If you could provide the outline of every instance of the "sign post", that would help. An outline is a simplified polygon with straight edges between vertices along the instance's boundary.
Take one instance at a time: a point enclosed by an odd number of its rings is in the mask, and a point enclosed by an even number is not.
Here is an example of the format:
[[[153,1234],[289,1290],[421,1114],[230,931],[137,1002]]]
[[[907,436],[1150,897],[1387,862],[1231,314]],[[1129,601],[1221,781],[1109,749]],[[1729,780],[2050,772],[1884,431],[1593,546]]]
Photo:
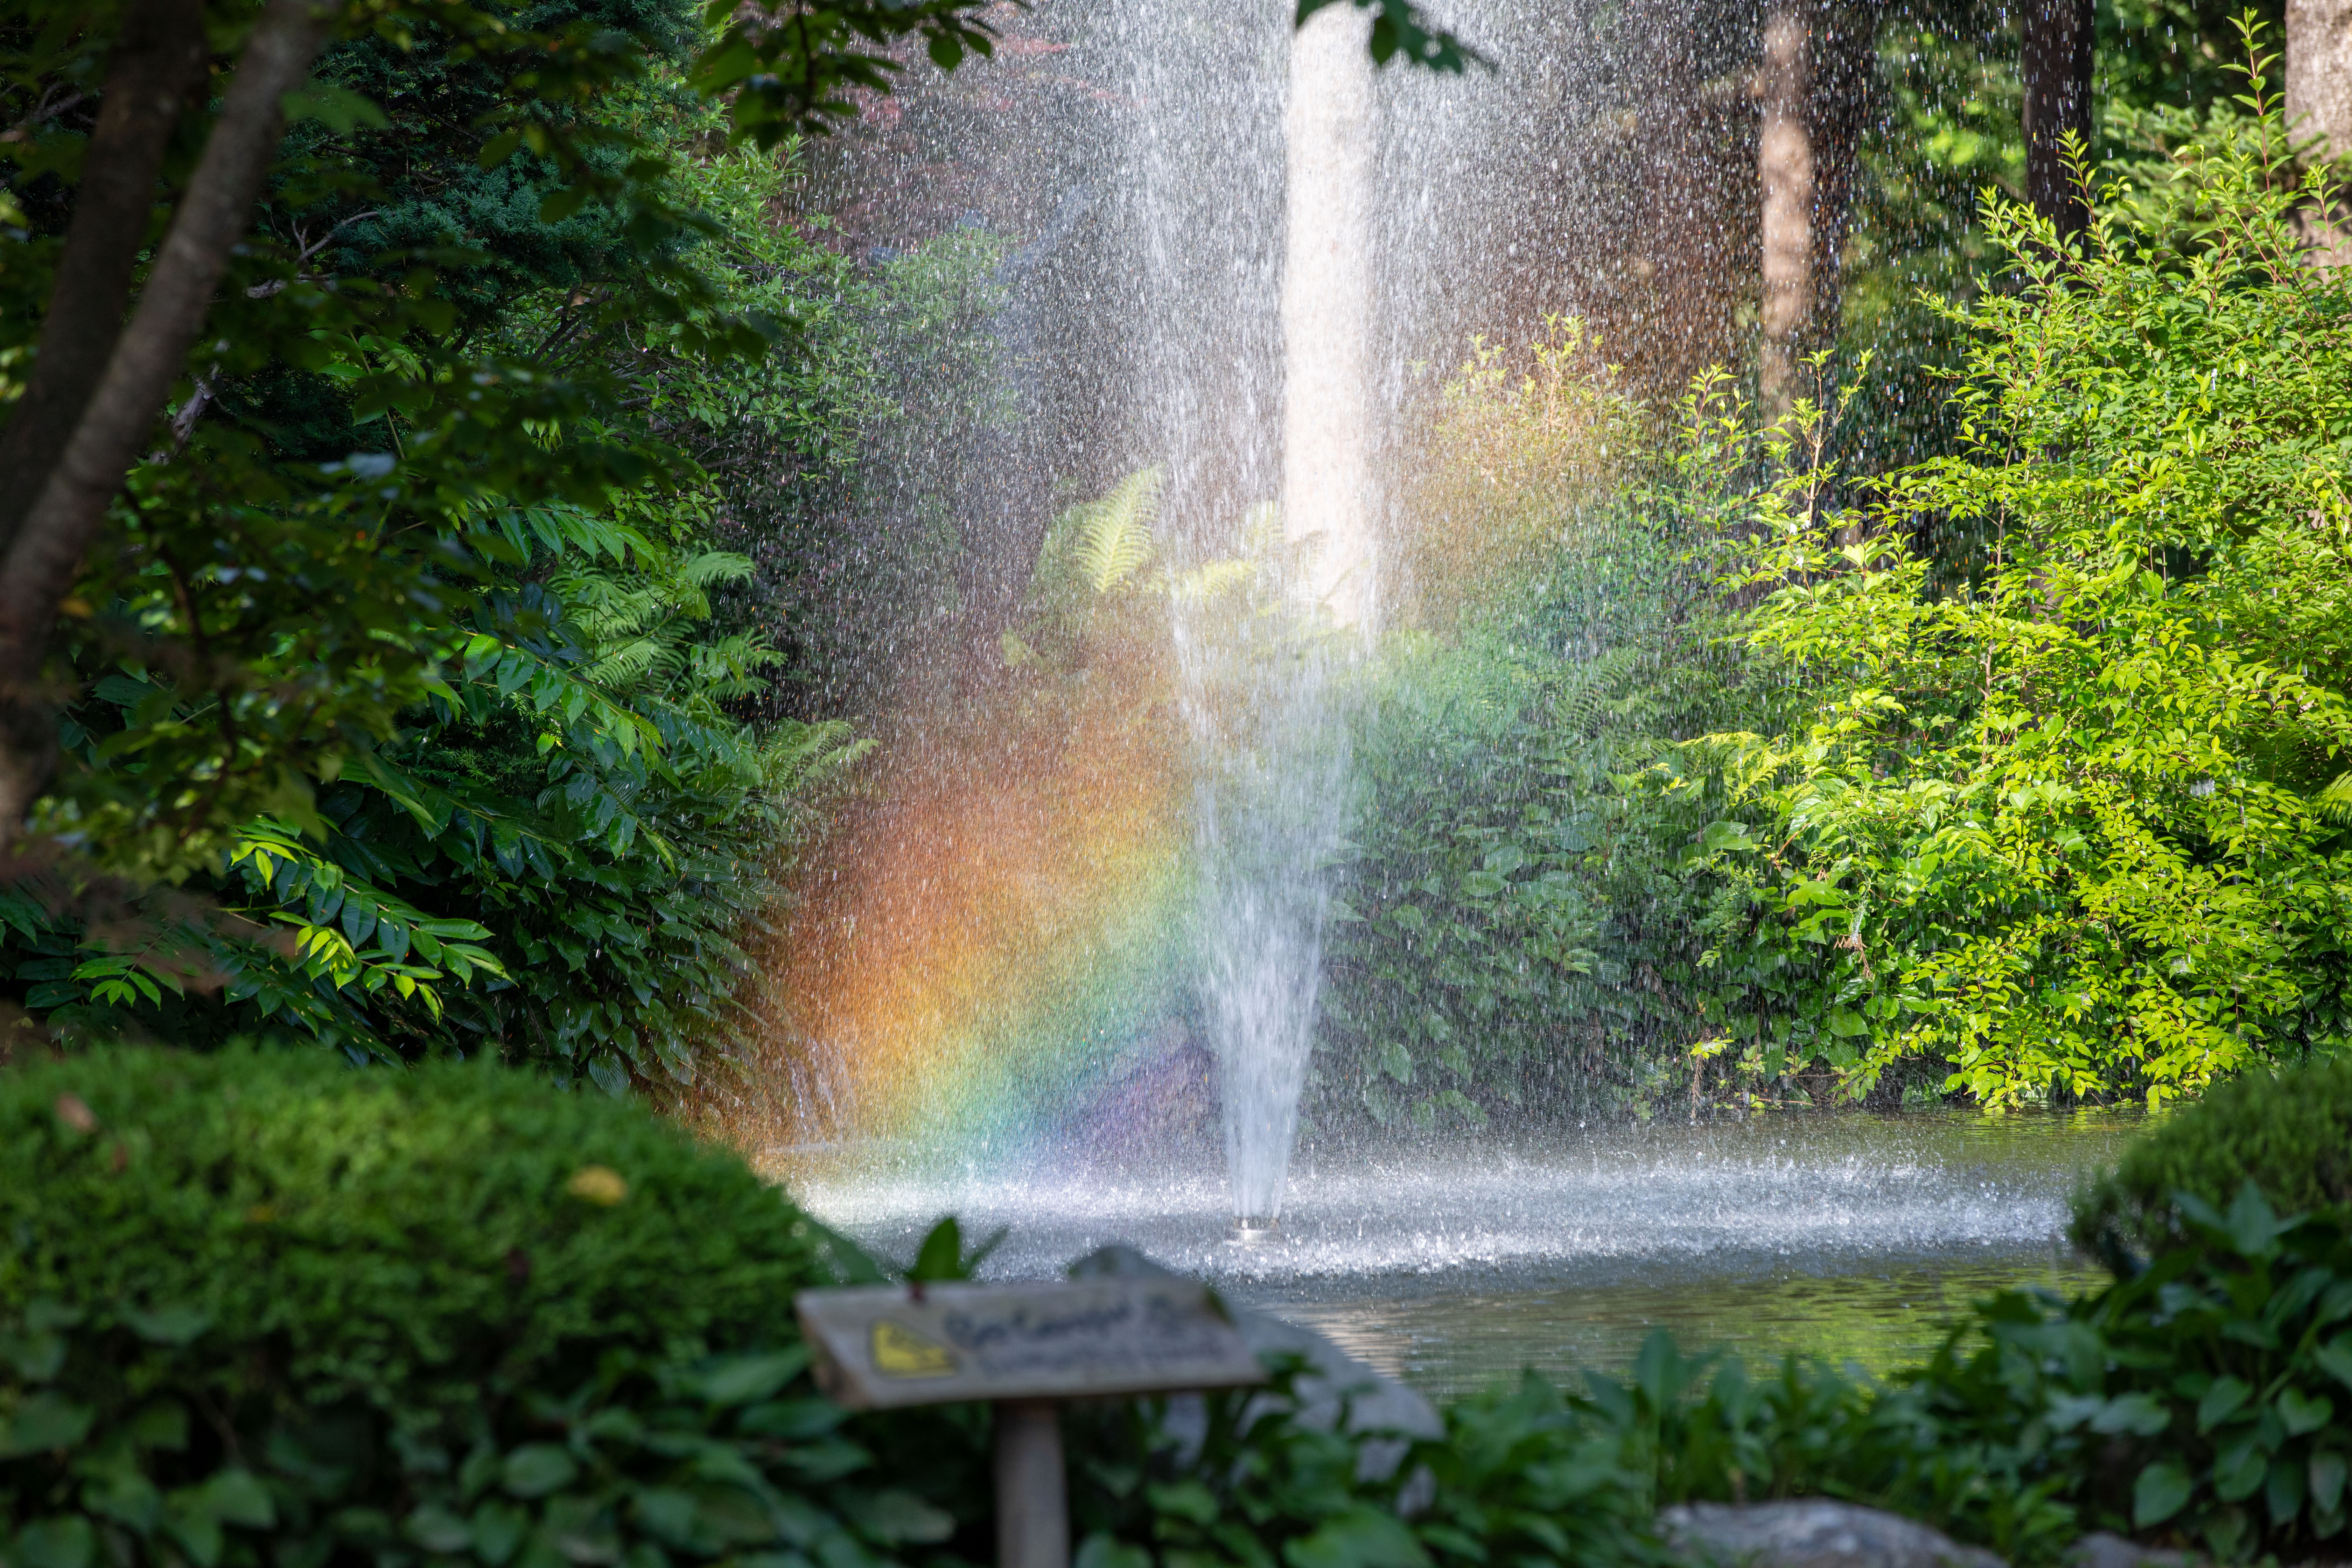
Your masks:
[[[858,1410],[982,1400],[995,1405],[994,1468],[1000,1568],[1066,1568],[1070,1557],[1066,1482],[1056,1408],[1060,1400],[1250,1385],[1265,1381],[1264,1370],[1215,1296],[1199,1282],[1178,1279],[1109,1277],[1034,1284],[933,1283],[809,1290],[795,1297],[796,1314],[813,1352],[818,1386],[838,1404]]]

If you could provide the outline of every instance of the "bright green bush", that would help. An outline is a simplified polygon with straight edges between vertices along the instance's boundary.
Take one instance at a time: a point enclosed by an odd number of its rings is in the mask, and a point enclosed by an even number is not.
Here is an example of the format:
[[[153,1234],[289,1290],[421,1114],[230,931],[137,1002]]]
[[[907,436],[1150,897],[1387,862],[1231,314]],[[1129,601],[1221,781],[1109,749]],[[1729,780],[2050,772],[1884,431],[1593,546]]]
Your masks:
[[[2103,1175],[2077,1204],[2073,1237],[2079,1246],[2120,1262],[2126,1251],[2152,1252],[2187,1238],[2189,1226],[2175,1196],[2184,1192],[2217,1208],[2227,1206],[2248,1182],[2253,1183],[2275,1209],[2289,1213],[2352,1203],[2352,1059],[2338,1058],[2275,1073],[2255,1072],[2214,1089],[2193,1109],[2164,1121],[2128,1149],[2115,1170]]]
[[[1712,867],[1753,889],[1759,946],[1818,955],[1835,943],[1862,1050],[1847,1082],[1855,1092],[1906,1061],[1944,1065],[1948,1087],[1991,1107],[2053,1098],[2138,1098],[2156,1105],[2262,1063],[2337,1049],[2352,1018],[2343,933],[2351,878],[2338,781],[2351,732],[2352,361],[2345,353],[2352,292],[2340,270],[2304,266],[2297,207],[2328,199],[2316,173],[2298,190],[2277,106],[2255,95],[2253,116],[2213,115],[2200,142],[2164,166],[2156,194],[2116,187],[2078,247],[2062,257],[2044,219],[1997,200],[1986,217],[2016,285],[1949,312],[1972,339],[1955,398],[1962,451],[1889,478],[1866,509],[1832,508],[1811,465],[1766,496],[1750,525],[1751,643],[1789,668],[1803,696],[1801,721],[1777,738],[1719,736],[1738,797],[1770,809],[1770,834],[1727,840]],[[1964,582],[1945,583],[1920,542],[1954,522],[1986,528],[1989,549]]]
[[[0,1091],[0,1512],[10,1568],[87,1568],[93,1563],[480,1563],[487,1568],[729,1561],[773,1568],[856,1568],[901,1540],[944,1538],[953,1521],[909,1493],[875,1486],[866,1450],[841,1435],[842,1412],[814,1395],[789,1304],[794,1289],[829,1280],[824,1234],[733,1157],[698,1146],[636,1107],[478,1065],[356,1071],[329,1055],[113,1053],[18,1073]]]

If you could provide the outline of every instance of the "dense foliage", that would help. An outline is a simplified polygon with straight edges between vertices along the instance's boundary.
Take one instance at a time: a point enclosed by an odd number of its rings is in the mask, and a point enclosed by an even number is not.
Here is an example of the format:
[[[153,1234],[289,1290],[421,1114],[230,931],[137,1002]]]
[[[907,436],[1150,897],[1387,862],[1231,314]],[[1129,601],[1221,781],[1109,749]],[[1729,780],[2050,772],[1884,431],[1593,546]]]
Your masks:
[[[1412,554],[1418,626],[1386,639],[1356,724],[1355,756],[1366,802],[1341,883],[1318,1069],[1323,1114],[1475,1122],[1506,1107],[1558,1108],[1567,1097],[1652,1100],[1664,1085],[1657,1054],[1706,1031],[1694,1006],[1713,889],[1683,867],[1684,848],[1727,807],[1715,795],[1668,795],[1638,782],[1685,742],[1745,718],[1759,700],[1726,648],[1708,561],[1734,505],[1744,440],[1716,380],[1695,392],[1677,413],[1675,458],[1661,465],[1635,412],[1567,324],[1525,374],[1510,374],[1500,355],[1483,355],[1448,388],[1433,428],[1429,473],[1415,492]]]
[[[1424,637],[1397,638],[1357,750],[1372,787],[1335,978],[1331,1107],[1478,1118],[1571,1073],[1578,1090],[1654,1106],[1667,1093],[1776,1098],[1793,1079],[1850,1097],[1959,1093],[1984,1106],[2185,1095],[2252,1065],[2344,1047],[2346,638],[2346,279],[2303,264],[2298,211],[2325,195],[2319,174],[2299,177],[2255,59],[2245,100],[2170,126],[2169,154],[2121,166],[2078,253],[2061,253],[2029,211],[1994,199],[1984,223],[2010,268],[2004,288],[1939,307],[1968,349],[1948,398],[1959,450],[1870,480],[1838,469],[1838,428],[1862,416],[1868,367],[1784,424],[1756,430],[1719,381],[1702,381],[1674,420],[1631,440],[1607,420],[1608,373],[1541,355],[1523,384],[1474,364],[1437,411],[1414,527],[1442,541],[1469,521],[1508,562],[1438,560],[1438,579],[1465,585]]]
[[[16,1244],[0,1264],[0,1554],[28,1568],[87,1568],[98,1562],[403,1561],[858,1564],[982,1560],[989,1530],[983,1412],[852,1417],[814,1395],[785,1301],[802,1285],[885,1274],[725,1154],[697,1146],[635,1107],[478,1065],[353,1070],[319,1052],[114,1052],[16,1072],[0,1089],[0,1215]],[[1530,1378],[1447,1409],[1441,1437],[1350,1432],[1300,1362],[1280,1362],[1270,1388],[1072,1409],[1073,1508],[1087,1568],[1218,1563],[1246,1568],[1434,1567],[1494,1560],[1655,1568],[1675,1559],[1653,1533],[1653,1510],[1672,1501],[1829,1494],[1889,1507],[2037,1565],[2092,1527],[2194,1541],[2223,1562],[2309,1555],[2342,1535],[2348,1448],[2336,1409],[2352,1395],[2352,1216],[2340,1203],[2286,1215],[2247,1182],[2223,1205],[2207,1183],[2236,1174],[2215,1162],[2184,1171],[2168,1244],[2083,1299],[2009,1293],[1978,1306],[1932,1363],[1881,1386],[1797,1359],[1759,1376],[1654,1336],[1623,1378],[1593,1374],[1568,1392]],[[2168,1126],[2174,1149],[2231,1146],[2243,1116],[2199,1106]],[[949,1222],[926,1239],[914,1277],[964,1277],[978,1259]],[[2275,1086],[2345,1115],[2344,1076],[2306,1069]]]
[[[2129,1268],[2131,1258],[2175,1246],[2189,1235],[2189,1218],[2175,1198],[2184,1192],[2222,1207],[2250,1181],[2279,1209],[2292,1214],[2352,1205],[2352,1063],[2338,1058],[2288,1073],[2256,1071],[2209,1091],[2193,1115],[2166,1119],[2133,1145],[2077,1202],[2074,1239],[2085,1250]]]
[[[772,216],[792,155],[730,153],[678,74],[697,32],[683,6],[621,6],[530,13],[540,54],[593,56],[569,77],[440,30],[359,37],[329,50],[316,113],[282,147],[262,229],[219,321],[218,359],[201,370],[68,610],[77,700],[66,710],[61,769],[39,821],[72,851],[49,878],[20,880],[0,910],[17,999],[55,1035],[151,1031],[194,1044],[267,1024],[378,1056],[488,1048],[604,1081],[688,1079],[730,1042],[750,971],[739,943],[774,898],[773,870],[853,745],[844,727],[778,717],[770,618],[712,601],[752,574],[745,555],[717,548],[730,496],[819,489],[848,463],[873,405],[875,289]],[[14,184],[33,218],[14,331],[35,329],[68,190],[57,178],[70,128],[45,125]],[[536,101],[560,137],[503,133],[510,107]]]
[[[2346,284],[2333,273],[2303,266],[2294,206],[2304,193],[2281,177],[2286,152],[2273,106],[2256,93],[2250,123],[2218,119],[2210,139],[2171,168],[2159,207],[2102,214],[2079,257],[2060,257],[2028,213],[1997,205],[1990,220],[2020,286],[1955,312],[1974,336],[1960,390],[1965,450],[1890,478],[1863,512],[1819,506],[1810,474],[1774,489],[1758,513],[1748,583],[1768,593],[1748,637],[1804,687],[1803,727],[1778,741],[1726,742],[1736,793],[1768,805],[1775,826],[1767,843],[1727,845],[1716,863],[1746,883],[1781,942],[1852,938],[1842,999],[1873,1026],[1856,1084],[1907,1057],[1948,1061],[1952,1084],[1992,1106],[2036,1096],[2177,1095],[2261,1058],[2336,1049],[2344,1039],[2341,836],[2328,791],[2352,732],[2345,689]],[[1926,517],[1982,520],[1992,542],[1972,578],[1939,592],[1911,537]]]

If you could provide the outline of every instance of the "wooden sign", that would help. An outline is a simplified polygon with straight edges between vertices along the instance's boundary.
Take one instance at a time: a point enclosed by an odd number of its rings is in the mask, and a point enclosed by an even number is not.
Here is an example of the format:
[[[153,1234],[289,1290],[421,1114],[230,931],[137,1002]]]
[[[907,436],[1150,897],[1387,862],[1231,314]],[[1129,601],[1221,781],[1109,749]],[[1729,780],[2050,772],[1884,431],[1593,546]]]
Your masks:
[[[934,1283],[919,1290],[902,1285],[803,1291],[794,1301],[803,1333],[816,1352],[815,1373],[827,1396],[850,1408],[885,1408],[971,1400],[1029,1401],[1245,1385],[1265,1381],[1264,1370],[1213,1293],[1198,1281],[1169,1278],[1097,1278],[1028,1284]]]

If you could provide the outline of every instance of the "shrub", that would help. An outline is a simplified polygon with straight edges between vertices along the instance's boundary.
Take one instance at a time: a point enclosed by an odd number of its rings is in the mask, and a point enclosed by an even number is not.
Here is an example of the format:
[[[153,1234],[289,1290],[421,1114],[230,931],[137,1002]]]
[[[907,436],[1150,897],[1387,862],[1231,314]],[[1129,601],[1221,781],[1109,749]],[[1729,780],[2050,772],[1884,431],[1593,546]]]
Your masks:
[[[1774,699],[1722,646],[1723,613],[1710,584],[1721,536],[1751,444],[1730,419],[1720,378],[1705,378],[1681,404],[1668,434],[1643,438],[1604,376],[1581,381],[1569,348],[1536,346],[1539,374],[1514,385],[1485,351],[1447,389],[1413,503],[1422,571],[1447,586],[1422,588],[1423,630],[1390,637],[1366,673],[1350,741],[1366,805],[1349,835],[1338,883],[1312,1114],[1431,1125],[1585,1100],[1641,1105],[1691,1082],[1685,1050],[1696,1037],[1730,1029],[1756,1043],[1752,1072],[1775,1079],[1811,1058],[1813,1030],[1791,1026],[1821,965],[1717,963],[1708,951],[1722,945],[1719,886],[1683,864],[1709,822],[1733,811],[1719,784],[1669,792],[1651,773],[1692,736],[1761,719]],[[1628,476],[1623,494],[1594,494],[1604,473]]]
[[[2151,1252],[2187,1239],[2191,1232],[2174,1194],[2185,1192],[2217,1208],[2231,1203],[2243,1184],[2252,1182],[2277,1209],[2291,1212],[2352,1204],[2352,1059],[2336,1058],[2276,1073],[2256,1072],[2212,1090],[2199,1105],[2158,1124],[2078,1200],[2073,1233],[2076,1245],[2119,1264],[2126,1251]]]
[[[2030,208],[1994,199],[1984,219],[2015,280],[1947,315],[1973,337],[1952,398],[1962,450],[1885,479],[1860,510],[1817,506],[1817,468],[1766,495],[1753,520],[1744,590],[1762,595],[1748,640],[1796,672],[1805,711],[1778,740],[1726,733],[1712,742],[1740,801],[1770,808],[1771,832],[1727,836],[1713,864],[1777,915],[1757,940],[1798,953],[1836,942],[1853,1036],[1867,1046],[1847,1075],[1855,1094],[1900,1064],[1945,1064],[1948,1087],[1993,1107],[2032,1100],[2140,1098],[2152,1106],[2254,1067],[2341,1049],[2352,1014],[2343,936],[2347,842],[2336,780],[2352,727],[2352,595],[2347,595],[2347,286],[2339,270],[2305,266],[2298,210],[2333,200],[2319,170],[2297,186],[2284,123],[2249,61],[2250,118],[2216,115],[2152,195],[2118,184],[2081,240],[2064,246]],[[1990,549],[1961,584],[1919,543],[1953,525],[1988,528]]]
[[[1586,1568],[1663,1568],[1673,1560],[1652,1531],[1649,1490],[1622,1460],[1616,1435],[1587,1419],[1590,1406],[1530,1376],[1516,1389],[1448,1408],[1444,1436],[1412,1443],[1398,1434],[1348,1432],[1346,1411],[1302,1395],[1303,1361],[1277,1361],[1268,1388],[1120,1403],[1080,1417],[1073,1501],[1082,1541],[1077,1568],[1208,1568],[1212,1563],[1256,1568],[1451,1568],[1502,1562],[1535,1568],[1570,1563]]]
[[[331,1561],[478,1563],[489,1568],[730,1560],[771,1568],[858,1568],[897,1541],[944,1538],[952,1520],[911,1494],[866,1486],[868,1452],[842,1433],[843,1413],[813,1394],[788,1303],[794,1289],[828,1279],[826,1236],[734,1158],[701,1148],[633,1106],[473,1065],[356,1071],[324,1055],[232,1052],[212,1058],[126,1051],[26,1070],[0,1089],[0,1504],[10,1568],[86,1568],[94,1562],[316,1565]]]
[[[2336,1415],[2352,1397],[2352,1232],[2343,1208],[2281,1218],[2250,1183],[2225,1213],[2190,1194],[2179,1205],[2187,1239],[2131,1277],[2071,1302],[2016,1292],[1991,1300],[1900,1395],[1945,1451],[1987,1455],[2011,1498],[2055,1501],[2073,1510],[2078,1527],[2179,1532],[2228,1563],[2268,1553],[2298,1562],[2343,1534],[2352,1426]],[[1964,1333],[1977,1342],[1961,1355]]]

